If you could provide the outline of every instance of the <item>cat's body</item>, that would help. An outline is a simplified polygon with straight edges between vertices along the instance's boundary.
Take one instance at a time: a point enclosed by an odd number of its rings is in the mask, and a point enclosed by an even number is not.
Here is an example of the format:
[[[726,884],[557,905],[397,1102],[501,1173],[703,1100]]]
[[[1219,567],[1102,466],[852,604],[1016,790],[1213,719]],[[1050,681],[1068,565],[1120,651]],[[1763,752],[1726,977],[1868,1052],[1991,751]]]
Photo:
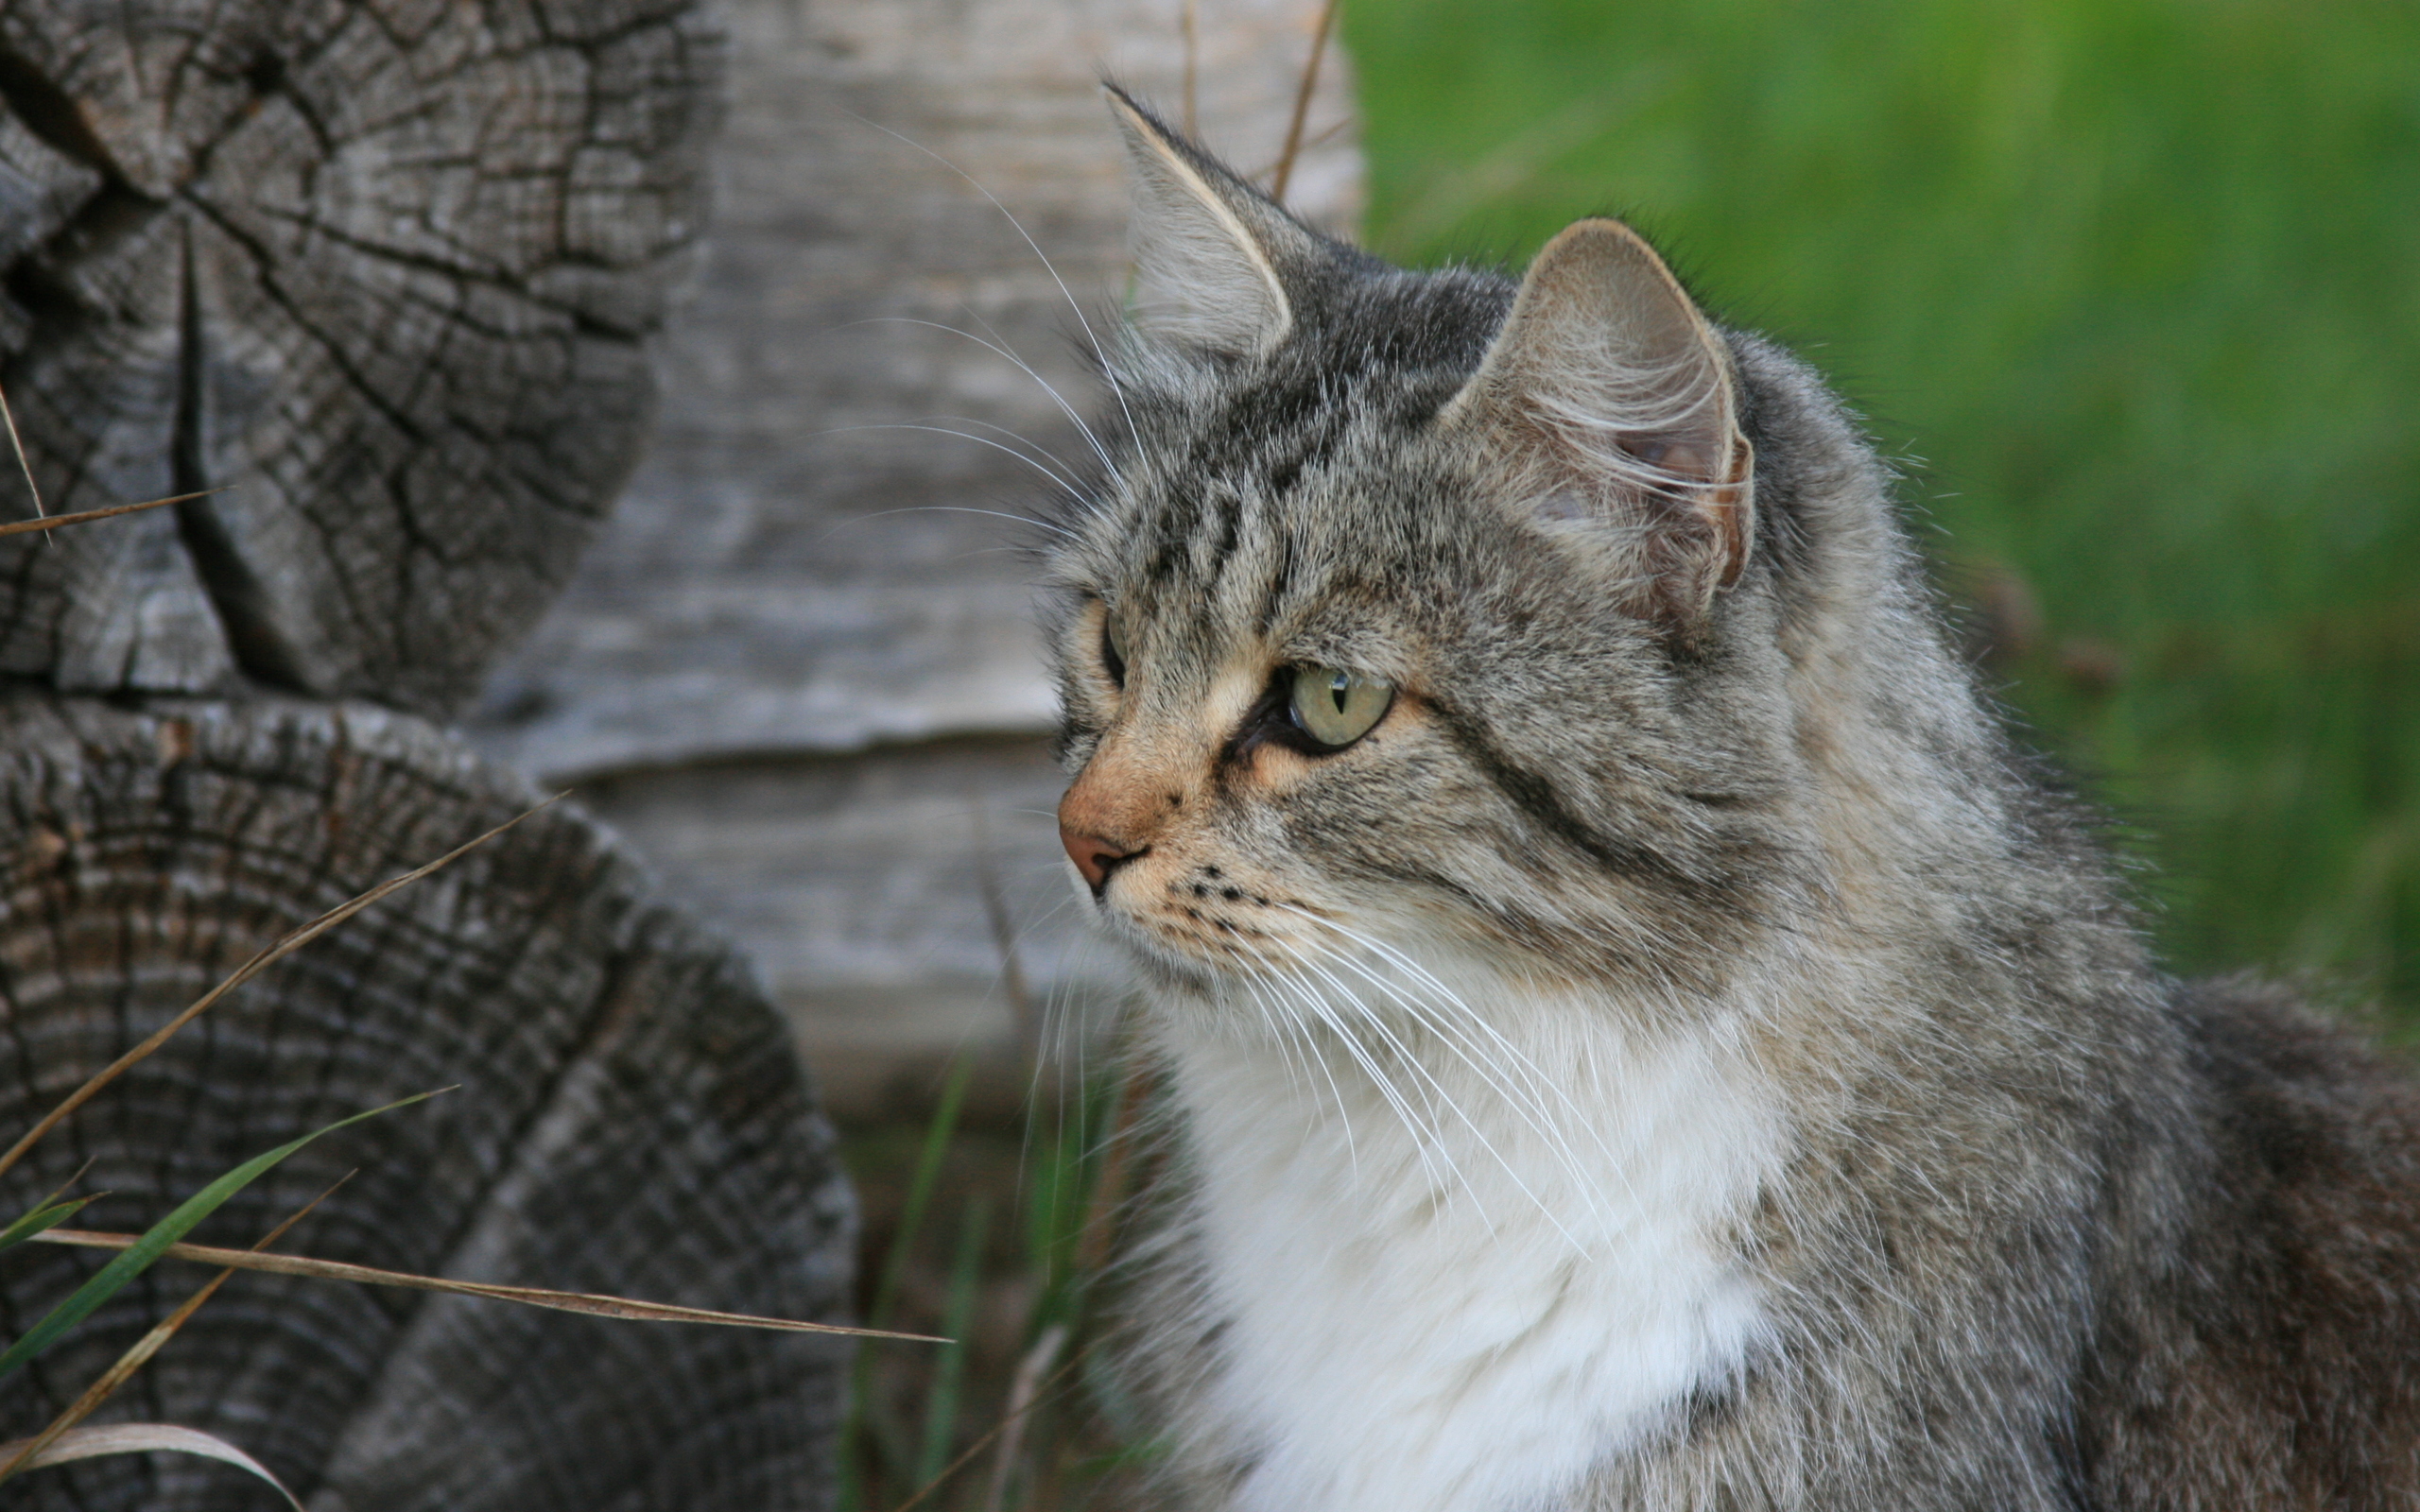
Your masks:
[[[1072,859],[1152,987],[1145,1028],[1165,1086],[1172,1171],[1132,1260],[1125,1358],[1166,1418],[1171,1485],[1186,1505],[1253,1512],[1519,1512],[1555,1508],[2129,1508],[2420,1505],[2420,1095],[2277,996],[2246,985],[2184,988],[2156,971],[2082,818],[2015,758],[1947,637],[1888,503],[1884,472],[1818,379],[1772,347],[1708,326],[1634,235],[1584,222],[1543,252],[1520,289],[1485,274],[1402,274],[1313,236],[1121,101],[1143,182],[1137,345],[1115,365],[1115,472],[1052,558],[1072,787],[1061,814]]]

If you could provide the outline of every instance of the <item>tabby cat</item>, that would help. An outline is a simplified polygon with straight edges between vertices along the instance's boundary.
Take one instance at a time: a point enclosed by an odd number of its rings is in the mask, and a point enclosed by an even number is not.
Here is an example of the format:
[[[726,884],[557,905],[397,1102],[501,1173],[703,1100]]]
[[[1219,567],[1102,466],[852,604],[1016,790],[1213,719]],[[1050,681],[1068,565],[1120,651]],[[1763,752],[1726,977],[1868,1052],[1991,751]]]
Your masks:
[[[2420,1505],[2420,1100],[2411,1083],[2272,988],[2163,976],[2084,816],[2015,752],[1953,646],[1872,447],[1811,370],[1764,340],[1712,324],[1638,234],[1611,219],[1573,224],[1514,283],[1481,270],[1400,271],[1315,232],[1114,90],[1139,183],[1132,336],[1109,365],[1106,472],[1047,556],[1068,788],[1059,821],[1084,899],[1148,984],[1143,1037],[1165,1092],[1170,1175],[1128,1263],[1124,1369],[1160,1414],[1171,1504],[1255,1512],[1531,1512],[1566,1508],[2359,1508]]]

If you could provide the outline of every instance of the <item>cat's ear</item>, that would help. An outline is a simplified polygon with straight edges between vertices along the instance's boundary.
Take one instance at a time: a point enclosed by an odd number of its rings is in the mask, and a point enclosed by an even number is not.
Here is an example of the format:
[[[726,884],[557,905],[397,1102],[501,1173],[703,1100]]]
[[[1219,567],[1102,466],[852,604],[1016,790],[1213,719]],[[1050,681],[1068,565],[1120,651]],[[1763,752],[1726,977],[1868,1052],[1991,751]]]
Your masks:
[[[1281,343],[1294,320],[1287,273],[1321,253],[1318,240],[1271,201],[1112,84],[1103,90],[1123,133],[1134,172],[1135,195],[1131,242],[1136,275],[1131,318],[1147,335],[1236,355],[1256,355]]]
[[[1742,572],[1753,538],[1753,451],[1738,425],[1737,382],[1725,344],[1655,252],[1629,226],[1593,218],[1566,228],[1539,253],[1527,273],[1510,316],[1473,379],[1445,407],[1441,422],[1470,429],[1501,464],[1512,502],[1546,527],[1612,558],[1638,610],[1682,626],[1695,621]]]

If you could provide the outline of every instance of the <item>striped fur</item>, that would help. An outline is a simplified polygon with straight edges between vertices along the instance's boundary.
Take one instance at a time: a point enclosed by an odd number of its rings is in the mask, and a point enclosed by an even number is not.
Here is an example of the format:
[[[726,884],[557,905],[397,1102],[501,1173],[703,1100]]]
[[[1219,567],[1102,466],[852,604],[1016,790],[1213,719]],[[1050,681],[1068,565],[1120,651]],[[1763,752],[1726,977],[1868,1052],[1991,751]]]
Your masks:
[[[2411,1085],[2278,993],[2247,982],[2181,985],[2157,971],[2084,817],[2013,748],[1952,646],[1871,447],[1811,370],[1764,341],[1711,325],[1634,234],[1603,221],[1567,231],[1517,284],[1481,271],[1405,272],[1318,237],[1119,95],[1137,170],[1146,302],[1111,363],[1099,484],[1064,516],[1046,571],[1072,787],[1062,818],[1127,855],[1087,903],[1144,974],[1174,1172],[1128,1263],[1122,1358],[1161,1418],[1175,1505],[1314,1509],[2408,1507],[2420,1502],[2420,1105]],[[1307,663],[1387,679],[1395,702],[1364,740],[1325,754],[1281,738],[1287,669]]]

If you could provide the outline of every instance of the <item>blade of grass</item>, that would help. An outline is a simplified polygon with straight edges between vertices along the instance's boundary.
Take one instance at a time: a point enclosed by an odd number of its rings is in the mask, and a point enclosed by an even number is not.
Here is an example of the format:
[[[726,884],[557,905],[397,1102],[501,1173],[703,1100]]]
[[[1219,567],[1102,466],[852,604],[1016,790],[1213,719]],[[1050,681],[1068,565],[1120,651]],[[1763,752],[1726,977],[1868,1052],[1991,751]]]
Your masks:
[[[974,1068],[973,1053],[962,1051],[953,1062],[926,1134],[884,1269],[868,1320],[877,1328],[886,1322],[896,1302],[899,1289],[949,1142],[953,1134]]]
[[[276,938],[170,1022],[85,1082],[0,1157],[0,1175],[10,1169],[34,1144],[118,1075],[158,1049],[201,1013],[285,955],[399,889],[428,875],[561,799],[560,793],[420,868],[379,885]]]
[[[163,1248],[161,1257],[257,1271],[475,1297],[584,1314],[638,1321],[683,1322],[944,1344],[952,1341],[939,1336],[725,1312],[602,1295],[434,1278],[340,1262],[176,1243]],[[141,1241],[137,1235],[56,1228],[39,1236],[40,1242],[76,1246],[127,1250]]]
[[[0,1482],[4,1482],[79,1423],[109,1398],[167,1342],[236,1271],[228,1267],[213,1278],[133,1345],[41,1433],[13,1454],[0,1459]],[[251,1247],[257,1253],[283,1236],[351,1177],[349,1174],[275,1227]]]
[[[122,1423],[74,1429],[30,1458],[26,1468],[36,1469],[100,1456],[155,1452],[181,1452],[212,1459],[241,1468],[273,1486],[297,1512],[304,1512],[302,1505],[267,1468],[239,1449],[213,1435],[177,1425],[151,1423]],[[15,1452],[27,1440],[0,1444],[0,1453]]]
[[[933,1381],[927,1394],[925,1418],[915,1478],[920,1485],[935,1477],[946,1461],[957,1426],[958,1406],[967,1352],[966,1343],[977,1289],[988,1214],[988,1205],[979,1198],[969,1204],[951,1268],[943,1325],[954,1341],[941,1351],[935,1363]]]
[[[49,1202],[26,1214],[0,1231],[0,1249],[10,1247],[59,1225],[95,1198],[97,1194],[61,1202]]]
[[[972,1053],[962,1050],[952,1063],[927,1129],[868,1314],[868,1322],[879,1331],[889,1322],[971,1077],[974,1067]],[[838,1505],[857,1508],[859,1443],[879,1421],[869,1414],[873,1379],[873,1349],[863,1349],[858,1355],[839,1441],[843,1447]]]
[[[6,1376],[57,1339],[158,1259],[166,1248],[250,1182],[316,1139],[383,1113],[427,1100],[437,1092],[424,1092],[353,1115],[302,1136],[244,1163],[217,1178],[150,1228],[60,1303],[0,1356],[0,1376]],[[42,1237],[55,1239],[56,1230]]]
[[[944,1483],[976,1458],[1007,1430],[1013,1418],[1004,1413],[1002,1419],[995,1423],[934,1477],[922,1485],[906,1502],[899,1504],[892,1512],[911,1512]],[[1026,1411],[1029,1412],[1054,1398],[1041,1393],[1053,1393],[1086,1356],[1080,1353],[1063,1364],[1043,1383],[1034,1400],[1028,1404]]]
[[[135,503],[113,505],[55,517],[42,516],[35,519],[0,524],[0,536],[30,532],[52,532],[63,527],[142,511],[209,496],[233,486],[225,485],[220,488]]]

